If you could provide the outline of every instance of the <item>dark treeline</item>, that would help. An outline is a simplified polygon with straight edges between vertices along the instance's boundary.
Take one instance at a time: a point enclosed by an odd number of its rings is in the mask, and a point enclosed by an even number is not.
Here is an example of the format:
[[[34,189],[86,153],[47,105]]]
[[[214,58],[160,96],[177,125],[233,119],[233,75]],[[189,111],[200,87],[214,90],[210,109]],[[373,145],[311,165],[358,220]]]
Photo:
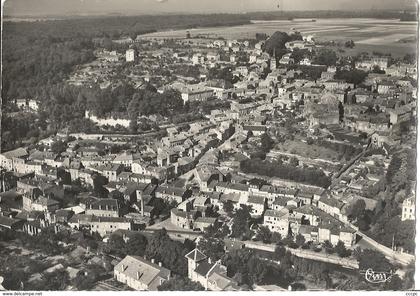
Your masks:
[[[266,176],[272,177],[276,177],[293,181],[306,183],[312,185],[319,186],[325,188],[331,185],[331,181],[329,177],[325,175],[323,171],[313,168],[301,168],[291,165],[280,162],[274,162],[262,161],[259,159],[251,159],[240,162],[240,168],[243,172],[248,173],[254,173]]]
[[[346,11],[321,10],[319,11],[283,11],[278,9],[274,3],[273,7],[273,11],[267,12],[255,12],[246,14],[252,19],[255,20],[271,20],[282,19],[305,18],[371,18],[388,19],[395,18],[405,20],[409,14],[411,21],[413,18],[413,16],[410,14],[397,11],[387,10],[368,10]],[[414,14],[414,19],[416,17]]]
[[[58,83],[67,77],[75,65],[82,64],[93,60],[94,38],[119,38],[123,36],[128,36],[135,39],[137,35],[170,28],[176,29],[200,27],[244,24],[249,23],[249,17],[244,15],[213,14],[215,15],[193,15],[183,16],[175,15],[161,16],[106,17],[96,18],[82,18],[62,20],[27,22],[5,22],[3,29],[3,83],[2,96],[5,101],[19,97],[31,92],[28,88]]]

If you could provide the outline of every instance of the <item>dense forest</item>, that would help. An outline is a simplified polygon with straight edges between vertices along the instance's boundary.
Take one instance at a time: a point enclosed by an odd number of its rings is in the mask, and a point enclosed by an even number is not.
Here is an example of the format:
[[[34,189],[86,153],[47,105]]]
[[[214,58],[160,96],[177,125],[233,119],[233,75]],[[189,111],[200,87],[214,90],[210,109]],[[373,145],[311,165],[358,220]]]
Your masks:
[[[83,64],[94,60],[95,39],[100,38],[109,41],[126,36],[133,38],[140,34],[171,28],[190,28],[204,26],[236,25],[250,22],[246,15],[232,15],[218,14],[216,15],[196,15],[180,16],[172,15],[163,17],[151,16],[116,17],[98,17],[30,22],[5,22],[3,29],[3,61],[2,92],[2,151],[9,150],[24,144],[36,143],[37,139],[45,137],[67,126],[70,131],[93,132],[97,131],[97,127],[84,117],[85,110],[90,110],[99,117],[112,116],[124,114],[132,118],[137,115],[149,115],[155,113],[170,115],[172,121],[178,121],[180,116],[189,120],[191,110],[197,110],[198,106],[183,106],[180,94],[171,92],[159,95],[153,87],[147,86],[139,91],[130,86],[123,84],[113,90],[109,89],[74,87],[66,85],[65,81],[76,65]],[[37,115],[27,114],[16,116],[16,109],[6,102],[33,97],[40,101],[40,109]],[[131,131],[137,131],[138,127],[134,125]],[[132,112],[127,114],[128,107]],[[194,112],[195,117],[200,115]]]
[[[6,100],[25,96],[33,93],[33,87],[52,85],[61,82],[70,72],[75,65],[82,64],[93,60],[94,38],[119,38],[123,36],[129,36],[134,39],[137,35],[170,28],[175,29],[211,26],[225,26],[249,23],[249,17],[245,15],[211,14],[207,15],[192,15],[184,16],[170,15],[163,17],[146,15],[142,16],[122,17],[98,17],[48,21],[26,22],[5,22],[3,26],[3,82],[2,97]]]

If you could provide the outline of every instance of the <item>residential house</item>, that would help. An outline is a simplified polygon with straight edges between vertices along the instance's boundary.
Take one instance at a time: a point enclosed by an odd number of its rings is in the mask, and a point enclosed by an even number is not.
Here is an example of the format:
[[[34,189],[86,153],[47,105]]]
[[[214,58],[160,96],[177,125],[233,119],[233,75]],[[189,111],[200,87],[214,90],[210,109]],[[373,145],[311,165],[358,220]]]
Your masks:
[[[212,263],[210,259],[200,251],[197,249],[193,250],[184,256],[188,259],[188,275],[189,279],[195,282],[199,282],[206,290],[215,291],[234,291],[239,290],[237,283],[232,279],[227,276],[227,268],[220,263],[219,261]]]
[[[216,224],[217,220],[217,218],[209,217],[198,217],[193,223],[193,228],[194,230],[198,229],[203,232],[205,231],[205,229]]]
[[[23,202],[23,209],[27,211],[51,212],[56,210],[60,208],[60,203],[57,201],[48,197],[40,196],[36,198],[25,195],[24,194],[22,198]]]
[[[290,215],[288,210],[287,209],[283,209],[279,211],[273,210],[266,210],[264,214],[263,226],[264,226],[268,227],[270,231],[280,233],[282,237],[286,237],[288,236],[290,231],[288,230],[290,229],[289,224],[289,217]]]
[[[155,193],[156,198],[160,198],[170,202],[170,201],[174,201],[178,204],[180,203],[191,196],[191,191],[183,188],[176,187],[170,186],[161,185],[156,188]]]
[[[105,199],[100,199],[89,204],[87,206],[85,211],[87,215],[93,215],[99,217],[119,217],[123,216],[123,211],[122,207],[121,202],[115,199],[107,198]]]
[[[173,208],[171,211],[171,223],[176,226],[185,229],[193,229],[194,225],[194,221],[195,221],[198,215],[198,211],[185,211],[177,208]]]
[[[266,198],[262,196],[252,195],[248,197],[247,201],[247,205],[252,207],[250,208],[252,208],[250,212],[251,216],[258,217],[262,216],[266,208]]]
[[[411,119],[412,115],[412,107],[409,105],[405,105],[398,107],[399,108],[389,110],[390,118],[390,123],[394,125],[403,122],[408,121]]]
[[[171,278],[171,271],[163,267],[161,263],[157,264],[154,263],[154,259],[150,262],[144,258],[137,256],[132,256],[128,255],[114,267],[114,278],[119,282],[125,284],[134,290],[143,291],[157,291],[159,286]]]
[[[84,228],[90,230],[91,233],[97,232],[99,235],[104,236],[109,235],[113,232],[119,229],[131,230],[135,228],[135,226],[132,220],[122,217],[99,217],[91,215],[80,214],[78,215],[73,215],[70,219],[68,223],[70,227],[77,229],[82,229]]]
[[[343,202],[337,199],[330,197],[324,196],[319,199],[318,204],[318,208],[337,219],[342,219],[341,209],[343,208],[344,204]]]
[[[338,220],[333,219],[329,219],[325,221],[322,221],[318,227],[318,236],[319,242],[330,241],[332,245],[337,245],[338,241],[342,241],[346,247],[351,248],[356,242],[356,230],[352,228],[346,226]]]

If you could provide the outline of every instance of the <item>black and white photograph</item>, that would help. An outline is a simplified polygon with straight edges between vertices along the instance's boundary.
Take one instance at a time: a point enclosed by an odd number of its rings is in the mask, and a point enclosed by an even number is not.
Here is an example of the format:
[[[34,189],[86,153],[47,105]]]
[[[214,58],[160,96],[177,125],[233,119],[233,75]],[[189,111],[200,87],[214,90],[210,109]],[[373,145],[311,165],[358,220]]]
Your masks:
[[[68,295],[84,291],[82,295],[99,295],[103,290],[115,295],[130,291],[158,291],[235,292],[251,295],[256,292],[295,293],[356,291],[357,295],[373,291],[399,291],[398,295],[415,296],[420,286],[420,278],[416,266],[417,110],[418,88],[418,1],[409,0],[2,0],[1,23],[0,196],[0,296]]]

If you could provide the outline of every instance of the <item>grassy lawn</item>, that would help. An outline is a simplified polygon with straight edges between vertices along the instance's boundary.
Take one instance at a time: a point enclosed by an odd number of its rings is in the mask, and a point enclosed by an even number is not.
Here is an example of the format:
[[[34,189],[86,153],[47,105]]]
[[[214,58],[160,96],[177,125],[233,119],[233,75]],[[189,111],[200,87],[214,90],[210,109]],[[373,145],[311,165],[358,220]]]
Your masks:
[[[287,140],[283,143],[276,145],[275,149],[285,153],[295,154],[303,157],[315,159],[317,158],[322,159],[333,161],[340,161],[340,155],[335,151],[331,149],[314,144],[310,145],[306,143],[300,141],[292,140]]]

